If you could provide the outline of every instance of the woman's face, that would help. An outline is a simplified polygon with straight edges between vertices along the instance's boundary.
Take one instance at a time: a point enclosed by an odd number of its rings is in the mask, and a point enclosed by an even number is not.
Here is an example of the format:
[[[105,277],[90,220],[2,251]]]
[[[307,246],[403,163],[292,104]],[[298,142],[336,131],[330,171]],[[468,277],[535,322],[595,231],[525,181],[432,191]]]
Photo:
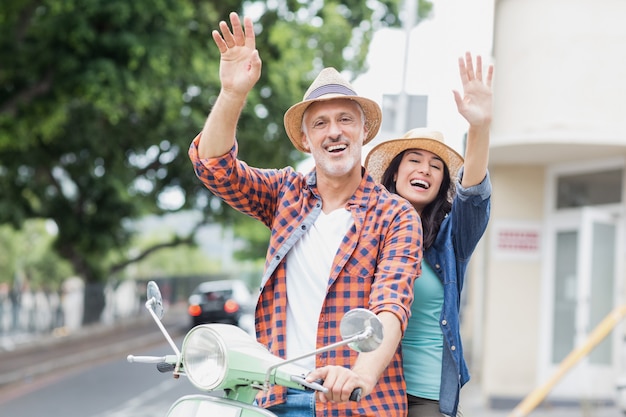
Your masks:
[[[445,174],[444,168],[445,164],[438,156],[431,152],[420,149],[413,149],[405,151],[394,179],[396,183],[396,192],[410,202],[420,214],[426,205],[434,201],[438,194]]]

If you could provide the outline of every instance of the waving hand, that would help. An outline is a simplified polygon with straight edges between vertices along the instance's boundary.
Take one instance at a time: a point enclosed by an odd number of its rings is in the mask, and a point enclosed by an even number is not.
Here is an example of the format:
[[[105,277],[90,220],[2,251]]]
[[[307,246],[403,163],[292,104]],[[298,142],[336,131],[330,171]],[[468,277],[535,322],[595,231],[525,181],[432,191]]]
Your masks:
[[[238,14],[233,12],[229,14],[232,31],[224,20],[219,23],[219,30],[213,30],[212,36],[221,54],[220,67],[220,80],[224,91],[237,94],[247,94],[259,79],[261,71],[261,62],[255,42],[255,35],[252,22],[249,17],[244,17],[244,26],[243,30]]]
[[[492,114],[492,93],[491,86],[493,74],[493,65],[488,67],[485,79],[483,81],[483,68],[481,55],[476,57],[476,67],[474,68],[471,53],[467,52],[465,58],[459,57],[459,70],[463,88],[463,97],[457,90],[453,91],[459,113],[469,122],[470,126],[481,126],[491,122]]]

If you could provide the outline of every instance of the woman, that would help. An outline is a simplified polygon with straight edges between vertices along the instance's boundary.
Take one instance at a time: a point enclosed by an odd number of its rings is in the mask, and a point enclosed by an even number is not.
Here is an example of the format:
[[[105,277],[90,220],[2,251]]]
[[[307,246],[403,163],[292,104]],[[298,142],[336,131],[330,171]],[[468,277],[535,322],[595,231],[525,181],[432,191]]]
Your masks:
[[[463,89],[463,96],[457,91],[453,92],[459,113],[469,122],[465,160],[455,151],[445,144],[441,133],[423,129],[414,129],[406,133],[403,138],[386,141],[373,148],[368,155],[365,164],[370,175],[390,190],[410,201],[421,216],[423,229],[424,257],[420,278],[415,281],[412,314],[402,341],[404,375],[406,380],[409,408],[408,417],[461,416],[458,408],[460,389],[470,378],[463,355],[459,326],[459,306],[464,277],[471,255],[483,234],[489,220],[491,185],[487,170],[490,126],[492,115],[492,101],[491,86],[493,67],[489,66],[483,83],[482,58],[477,56],[475,72],[471,54],[467,53],[464,59],[459,57],[459,68]]]

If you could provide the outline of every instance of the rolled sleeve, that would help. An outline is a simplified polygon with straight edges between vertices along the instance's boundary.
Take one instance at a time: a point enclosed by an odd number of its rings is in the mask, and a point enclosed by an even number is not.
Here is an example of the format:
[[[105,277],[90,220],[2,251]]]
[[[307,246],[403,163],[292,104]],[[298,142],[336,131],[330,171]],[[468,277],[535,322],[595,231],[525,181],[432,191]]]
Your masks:
[[[479,184],[475,185],[465,188],[461,185],[461,180],[463,173],[464,168],[462,167],[459,172],[459,180],[456,184],[456,190],[458,198],[465,201],[474,197],[478,195],[479,201],[487,200],[491,196],[492,188],[489,171],[487,171],[485,177]]]
[[[404,210],[396,216],[392,224],[380,255],[370,298],[370,309],[376,313],[387,311],[395,314],[401,324],[402,334],[405,330],[410,316],[413,299],[413,287],[414,281],[421,271],[422,247],[422,235],[421,220],[412,207]]]

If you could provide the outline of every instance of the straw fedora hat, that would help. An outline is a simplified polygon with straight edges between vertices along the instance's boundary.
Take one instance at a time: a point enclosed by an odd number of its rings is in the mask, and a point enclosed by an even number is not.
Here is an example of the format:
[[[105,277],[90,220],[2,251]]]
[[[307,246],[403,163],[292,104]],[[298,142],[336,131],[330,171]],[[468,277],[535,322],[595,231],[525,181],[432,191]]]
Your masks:
[[[379,105],[374,101],[357,95],[353,88],[340,74],[335,68],[329,67],[322,70],[318,75],[304,95],[302,101],[290,107],[286,112],[284,116],[284,125],[288,136],[296,148],[301,151],[307,153],[309,152],[302,146],[302,121],[305,110],[314,102],[331,100],[340,98],[353,100],[361,106],[365,115],[365,122],[368,129],[364,144],[372,140],[376,135],[380,127],[382,116],[382,112]]]
[[[380,182],[385,171],[394,157],[406,150],[411,149],[422,149],[433,153],[440,157],[449,169],[451,179],[456,179],[459,170],[463,164],[463,157],[450,147],[445,144],[442,132],[421,128],[416,128],[409,131],[401,138],[387,140],[373,147],[368,154],[365,161],[365,166],[368,173],[373,177],[376,182]]]

